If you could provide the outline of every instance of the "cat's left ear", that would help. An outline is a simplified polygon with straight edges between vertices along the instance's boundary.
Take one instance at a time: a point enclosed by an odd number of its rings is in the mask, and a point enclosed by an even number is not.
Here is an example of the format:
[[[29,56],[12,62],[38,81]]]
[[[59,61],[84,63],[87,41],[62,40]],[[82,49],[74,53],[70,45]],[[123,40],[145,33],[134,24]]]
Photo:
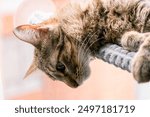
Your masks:
[[[37,46],[41,43],[41,41],[45,39],[46,37],[47,35],[48,37],[48,30],[50,30],[46,27],[41,27],[37,25],[22,25],[17,27],[16,27],[13,32],[20,40],[24,41],[33,45],[36,47]]]

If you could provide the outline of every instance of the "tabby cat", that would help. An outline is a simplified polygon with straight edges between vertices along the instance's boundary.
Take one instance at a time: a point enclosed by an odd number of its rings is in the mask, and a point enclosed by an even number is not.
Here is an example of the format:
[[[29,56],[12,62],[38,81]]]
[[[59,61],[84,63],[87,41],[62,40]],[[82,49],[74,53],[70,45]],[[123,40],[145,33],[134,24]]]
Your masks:
[[[89,62],[94,58],[100,47],[107,43],[113,43],[117,44],[130,51],[135,51],[137,53],[132,62],[132,72],[134,77],[139,83],[144,82],[148,82],[150,79],[150,21],[150,0],[88,0],[85,4],[75,3],[71,3],[66,6],[59,11],[58,12],[55,17],[53,17],[41,23],[34,25],[23,25],[19,26],[14,29],[14,34],[21,40],[31,44],[35,47],[34,60],[26,75],[27,76],[38,68],[45,72],[48,76],[54,80],[58,80],[62,81],[72,88],[75,88],[81,85],[83,81],[87,79],[90,74]]]

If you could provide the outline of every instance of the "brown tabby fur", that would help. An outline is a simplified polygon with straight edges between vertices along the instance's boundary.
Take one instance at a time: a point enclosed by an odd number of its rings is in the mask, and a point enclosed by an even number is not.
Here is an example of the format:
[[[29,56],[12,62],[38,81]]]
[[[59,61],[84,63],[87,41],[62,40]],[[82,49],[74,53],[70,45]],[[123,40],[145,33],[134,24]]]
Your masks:
[[[45,72],[49,77],[55,80],[59,80],[64,82],[71,87],[78,87],[89,76],[90,72],[89,63],[92,57],[95,57],[95,55],[101,46],[107,43],[115,43],[131,51],[138,51],[132,63],[132,72],[135,79],[139,82],[146,82],[150,80],[150,22],[149,18],[150,12],[150,0],[90,0],[85,4],[69,4],[57,13],[56,17],[50,19],[46,21],[36,25],[24,25],[17,27],[14,31],[14,33],[18,38],[35,46],[35,54],[33,63],[28,71],[26,77],[38,68]],[[61,62],[61,70],[57,70],[57,64]],[[62,67],[66,68],[64,69]]]

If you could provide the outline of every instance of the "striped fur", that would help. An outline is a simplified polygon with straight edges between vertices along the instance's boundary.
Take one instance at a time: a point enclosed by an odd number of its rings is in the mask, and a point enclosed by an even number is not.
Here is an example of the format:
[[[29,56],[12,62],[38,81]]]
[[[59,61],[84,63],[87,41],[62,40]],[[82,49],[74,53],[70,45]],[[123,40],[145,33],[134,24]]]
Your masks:
[[[149,0],[89,0],[86,4],[82,4],[72,3],[69,4],[58,12],[55,18],[52,18],[36,25],[24,25],[17,27],[14,31],[14,33],[18,38],[35,46],[35,55],[33,63],[27,73],[27,76],[35,70],[35,68],[38,68],[45,72],[49,77],[55,80],[59,80],[64,82],[71,87],[75,88],[82,84],[83,81],[89,77],[90,73],[89,62],[95,55],[98,51],[100,47],[107,43],[115,43],[122,46],[127,49],[131,51],[138,51],[133,61],[132,70],[133,74],[135,78],[138,82],[146,82],[150,80],[150,60],[149,51],[150,46],[149,42],[150,38],[149,34],[150,26],[149,14],[150,10],[150,4]]]

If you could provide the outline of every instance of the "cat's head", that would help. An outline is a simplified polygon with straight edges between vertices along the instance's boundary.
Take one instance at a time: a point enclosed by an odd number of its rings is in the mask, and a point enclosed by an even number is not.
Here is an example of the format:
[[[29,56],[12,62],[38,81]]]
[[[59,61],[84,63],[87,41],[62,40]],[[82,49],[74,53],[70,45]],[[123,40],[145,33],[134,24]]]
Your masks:
[[[27,73],[27,76],[37,69],[38,68],[45,72],[49,77],[55,80],[59,80],[64,82],[65,83],[69,86],[75,88],[82,84],[83,81],[88,77],[90,73],[89,64],[90,59],[89,52],[88,48],[82,43],[70,37],[63,31],[59,25],[50,26],[44,25],[21,25],[14,29],[14,34],[21,40],[31,44],[35,47],[34,61],[33,62]]]

